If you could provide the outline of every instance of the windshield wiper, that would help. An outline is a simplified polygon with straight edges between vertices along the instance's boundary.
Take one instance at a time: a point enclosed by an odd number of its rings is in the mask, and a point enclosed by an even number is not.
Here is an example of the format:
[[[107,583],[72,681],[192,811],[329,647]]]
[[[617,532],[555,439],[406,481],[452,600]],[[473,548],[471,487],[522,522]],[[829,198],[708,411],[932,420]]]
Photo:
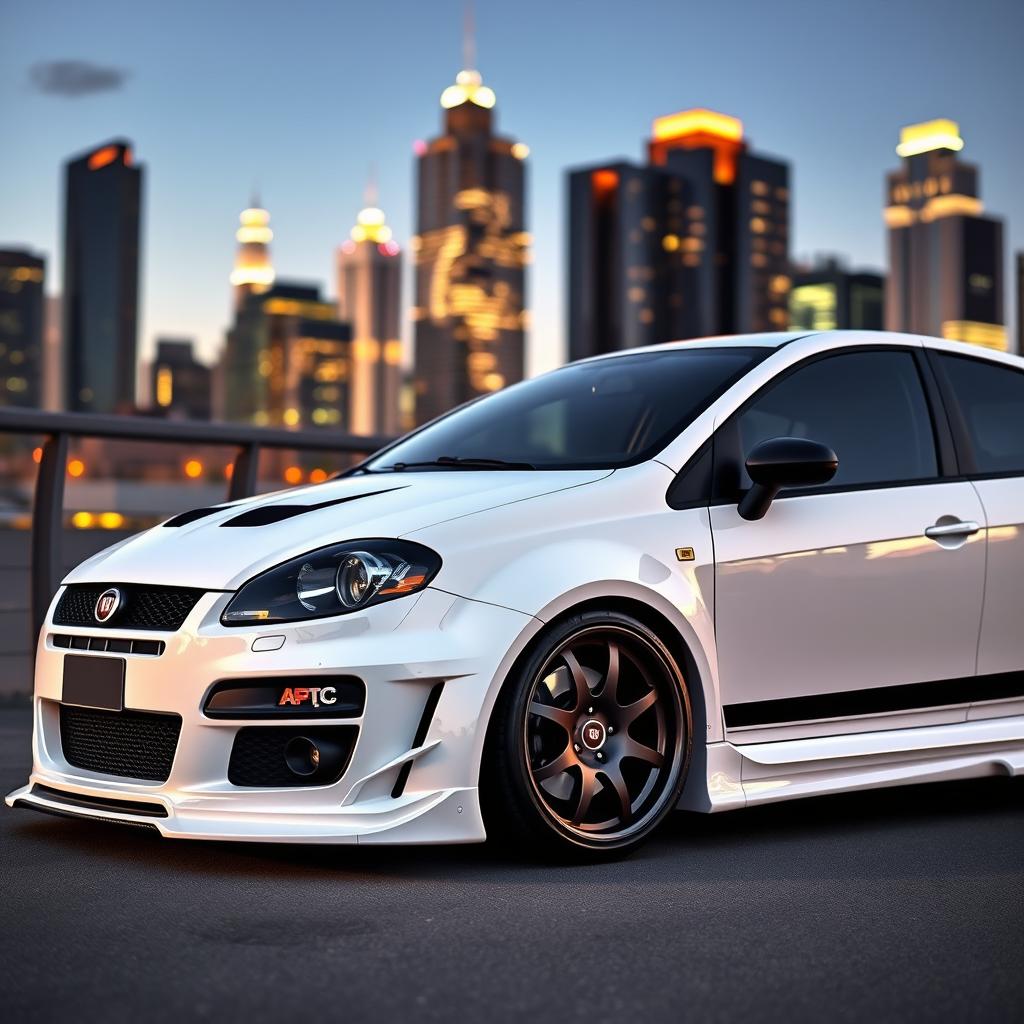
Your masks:
[[[444,468],[471,469],[526,470],[533,470],[537,468],[531,463],[482,458],[450,456],[442,455],[433,460],[409,462],[397,462],[390,466],[379,467],[381,470],[404,471],[409,469],[439,467]]]

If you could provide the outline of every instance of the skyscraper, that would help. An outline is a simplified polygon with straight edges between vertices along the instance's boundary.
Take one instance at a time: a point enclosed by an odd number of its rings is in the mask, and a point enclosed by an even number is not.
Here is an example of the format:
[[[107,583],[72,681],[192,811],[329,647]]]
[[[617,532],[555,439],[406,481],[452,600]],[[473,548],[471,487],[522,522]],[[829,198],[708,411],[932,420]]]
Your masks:
[[[401,345],[401,254],[382,211],[373,204],[374,196],[368,195],[369,205],[360,212],[348,240],[338,249],[337,260],[339,317],[350,325],[353,339],[352,348],[351,414],[348,428],[355,434],[395,435],[400,432]]]
[[[472,54],[467,52],[466,67],[440,96],[444,115],[444,134],[418,146],[417,232],[411,246],[415,255],[415,380],[417,421],[424,422],[463,402],[521,380],[524,372],[525,274],[530,239],[525,229],[525,145],[494,134],[495,95],[473,68]]]
[[[207,420],[211,418],[211,369],[195,357],[193,341],[186,339],[158,339],[156,353],[150,369],[151,377],[151,397],[154,408],[168,416],[181,416],[192,419]]]
[[[27,408],[41,408],[43,390],[43,350],[45,262],[43,258],[24,250],[0,250],[0,405]]]
[[[884,212],[888,230],[889,272],[886,299],[886,326],[889,330],[923,334],[974,343],[1006,351],[1002,282],[1003,262],[1003,225],[1000,219],[984,214],[980,197],[978,168],[956,157],[964,145],[956,122],[942,119],[904,127],[896,153],[904,159],[900,168],[887,175],[887,205]]]
[[[789,301],[790,319],[789,326],[791,330],[826,330],[843,329],[884,330],[884,277],[880,274],[864,271],[850,271],[837,258],[827,258],[810,267],[794,269]]]
[[[70,410],[111,413],[133,409],[135,401],[142,169],[135,165],[129,141],[116,139],[66,163],[63,306],[63,340],[65,356],[65,407]]]
[[[349,384],[351,377],[351,328],[337,319],[335,304],[323,300],[316,286],[278,280],[267,292],[248,294],[227,337],[222,363],[225,417],[230,420],[288,428],[327,427],[343,432],[350,421]]]
[[[781,330],[788,326],[789,260],[789,169],[786,163],[750,152],[740,120],[708,110],[694,109],[655,119],[644,165],[623,161],[593,165],[569,172],[569,354],[571,359],[671,340],[717,334]]]
[[[275,274],[271,260],[269,246],[273,233],[269,225],[270,215],[260,204],[258,197],[254,197],[250,206],[240,213],[240,226],[236,231],[237,249],[235,263],[230,279],[234,289],[234,303],[236,311],[241,308],[250,294],[259,294],[268,290],[274,282]]]
[[[1024,355],[1024,251],[1016,253],[1016,300],[1017,322],[1017,353]]]

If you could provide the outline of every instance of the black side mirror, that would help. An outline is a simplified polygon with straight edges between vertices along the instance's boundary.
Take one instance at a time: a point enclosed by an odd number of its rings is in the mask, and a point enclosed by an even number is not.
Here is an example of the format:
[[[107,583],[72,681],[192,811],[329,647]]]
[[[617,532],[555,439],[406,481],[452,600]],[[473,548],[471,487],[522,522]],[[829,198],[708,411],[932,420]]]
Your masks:
[[[824,444],[800,438],[780,437],[763,441],[750,452],[745,462],[746,469],[753,485],[743,496],[737,508],[741,518],[752,521],[763,518],[775,497],[784,488],[817,486],[830,482],[838,469],[838,459],[834,451]]]

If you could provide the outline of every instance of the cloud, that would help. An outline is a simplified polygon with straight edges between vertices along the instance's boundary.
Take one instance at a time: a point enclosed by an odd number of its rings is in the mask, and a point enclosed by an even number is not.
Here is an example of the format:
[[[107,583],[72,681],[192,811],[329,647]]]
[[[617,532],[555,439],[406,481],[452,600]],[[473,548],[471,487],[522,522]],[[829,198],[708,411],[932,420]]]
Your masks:
[[[130,73],[124,69],[105,66],[82,60],[58,60],[38,62],[29,69],[29,77],[32,87],[41,93],[69,98],[75,98],[99,92],[118,90],[125,84]]]

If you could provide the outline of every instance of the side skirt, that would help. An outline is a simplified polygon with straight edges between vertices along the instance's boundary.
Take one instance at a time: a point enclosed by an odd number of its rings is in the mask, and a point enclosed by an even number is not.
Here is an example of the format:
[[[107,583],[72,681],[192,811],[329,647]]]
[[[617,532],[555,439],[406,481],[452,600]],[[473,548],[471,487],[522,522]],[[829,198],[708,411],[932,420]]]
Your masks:
[[[941,781],[1002,774],[1013,775],[1024,774],[1024,715],[998,719],[787,741],[740,744],[724,742],[707,746],[706,789],[702,792],[688,786],[680,808],[712,812],[801,797],[929,781]]]

